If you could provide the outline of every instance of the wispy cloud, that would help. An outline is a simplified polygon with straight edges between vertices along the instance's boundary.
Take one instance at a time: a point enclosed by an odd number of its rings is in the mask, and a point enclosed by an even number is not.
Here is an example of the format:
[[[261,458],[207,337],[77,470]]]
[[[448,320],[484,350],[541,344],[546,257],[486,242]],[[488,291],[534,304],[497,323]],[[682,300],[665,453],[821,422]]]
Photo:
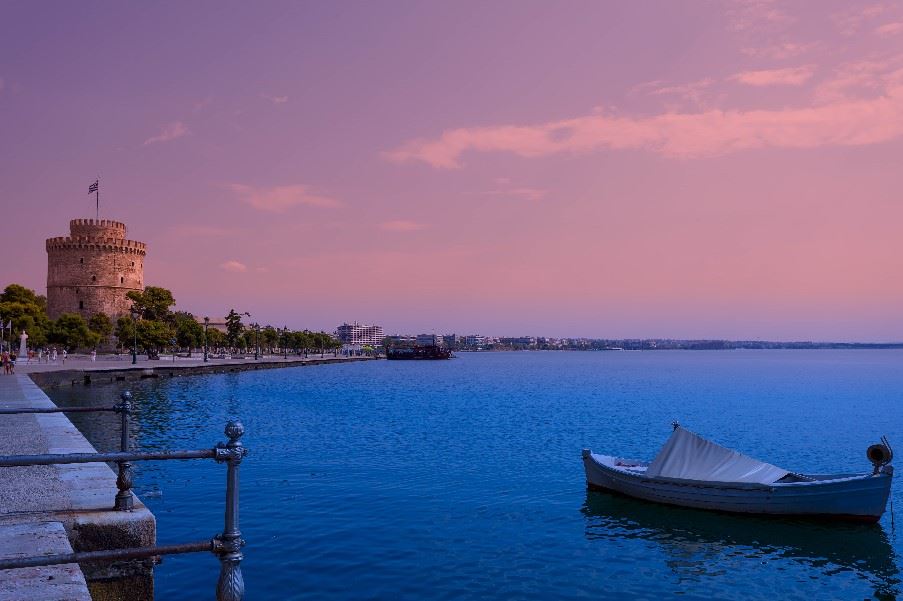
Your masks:
[[[730,4],[727,12],[729,28],[738,32],[745,32],[757,30],[768,30],[786,26],[796,21],[797,19],[778,7],[778,3],[773,0],[736,0]]]
[[[163,127],[159,134],[148,138],[143,143],[144,146],[160,142],[167,142],[187,135],[189,131],[185,124],[179,121],[167,124]]]
[[[303,205],[326,208],[336,208],[343,205],[339,200],[312,192],[309,186],[299,184],[293,185],[269,187],[256,187],[236,183],[232,183],[227,185],[240,199],[255,208],[266,211],[275,212],[282,212],[294,206]]]
[[[538,201],[544,198],[547,194],[547,190],[529,187],[513,185],[509,178],[501,177],[494,180],[497,185],[495,189],[484,192],[483,195],[501,197],[514,198],[532,201]]]
[[[882,36],[888,36],[900,34],[903,30],[903,22],[890,22],[882,25],[876,28],[875,31],[878,34]]]
[[[695,107],[699,107],[703,106],[706,95],[715,81],[713,78],[706,78],[695,81],[681,84],[672,84],[659,80],[653,81],[638,85],[631,90],[631,93],[639,93],[654,96],[674,98],[691,103]]]
[[[380,223],[378,226],[379,228],[387,231],[404,232],[418,231],[427,228],[426,224],[408,220],[393,220]]]
[[[237,273],[243,273],[247,271],[247,266],[243,263],[236,260],[228,260],[221,264],[220,263],[220,268],[226,271]]]
[[[852,36],[859,32],[865,23],[874,19],[882,14],[886,11],[886,7],[882,4],[856,5],[852,8],[831,14],[830,17],[834,23],[839,33],[845,36]]]
[[[797,86],[802,85],[808,81],[813,76],[815,69],[813,65],[806,65],[804,66],[778,69],[746,71],[733,75],[728,79],[747,85],[760,87],[764,86],[783,85]]]
[[[796,57],[805,53],[813,49],[816,45],[812,43],[801,43],[785,41],[759,46],[751,46],[742,48],[741,52],[746,55],[756,58],[763,58],[779,60]]]
[[[278,96],[266,94],[261,92],[260,97],[267,100],[276,105],[281,104],[287,103],[290,98],[286,95]]]
[[[829,102],[770,110],[708,110],[693,112],[670,112],[649,116],[624,116],[614,113],[595,112],[574,118],[527,125],[504,125],[449,129],[436,138],[411,140],[384,154],[388,160],[400,163],[418,161],[439,168],[455,168],[461,166],[461,156],[466,152],[507,152],[527,158],[565,153],[578,154],[601,150],[642,149],[670,157],[690,158],[719,155],[746,149],[773,147],[784,148],[807,148],[874,144],[903,136],[903,69],[895,71],[870,74],[874,81],[880,82],[880,89],[866,98],[836,98]]]

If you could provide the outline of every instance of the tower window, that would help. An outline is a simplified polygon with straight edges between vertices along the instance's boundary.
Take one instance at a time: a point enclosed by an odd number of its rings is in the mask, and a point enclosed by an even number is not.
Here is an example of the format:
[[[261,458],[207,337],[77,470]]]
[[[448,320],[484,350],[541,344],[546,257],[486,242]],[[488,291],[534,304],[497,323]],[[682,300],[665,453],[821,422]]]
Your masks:
[[[96,276],[92,276],[92,282],[95,282],[96,280]]]
[[[124,283],[124,277],[121,276],[120,278],[120,282],[121,284]]]
[[[80,264],[84,264],[84,258],[80,258]]]
[[[83,301],[79,301],[79,309],[84,309],[84,303]]]
[[[133,260],[131,263],[132,268],[133,267],[135,266],[135,262]]]

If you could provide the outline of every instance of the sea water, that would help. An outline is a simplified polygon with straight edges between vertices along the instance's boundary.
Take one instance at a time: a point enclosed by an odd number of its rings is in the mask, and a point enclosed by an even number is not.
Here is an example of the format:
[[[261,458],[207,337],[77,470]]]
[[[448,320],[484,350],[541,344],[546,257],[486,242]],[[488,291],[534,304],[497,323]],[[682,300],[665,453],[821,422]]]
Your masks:
[[[665,599],[895,599],[900,593],[901,542],[890,511],[874,526],[735,516],[662,506],[586,489],[580,449],[650,460],[670,434],[672,421],[734,449],[798,472],[870,471],[864,450],[884,433],[903,452],[903,352],[860,350],[706,351],[460,353],[454,360],[430,362],[371,362],[187,377],[48,392],[60,404],[110,403],[128,386],[137,402],[133,442],[142,449],[208,448],[224,439],[223,425],[231,416],[241,417],[250,454],[241,466],[241,529],[247,544],[242,564],[248,600],[323,599]],[[222,529],[225,467],[208,460],[138,462],[135,490],[156,517],[160,545],[207,539]],[[157,599],[213,599],[219,564],[212,554],[167,557],[156,570]],[[73,415],[95,447],[115,450],[119,434],[115,415]],[[891,498],[902,508],[903,488],[895,482]]]

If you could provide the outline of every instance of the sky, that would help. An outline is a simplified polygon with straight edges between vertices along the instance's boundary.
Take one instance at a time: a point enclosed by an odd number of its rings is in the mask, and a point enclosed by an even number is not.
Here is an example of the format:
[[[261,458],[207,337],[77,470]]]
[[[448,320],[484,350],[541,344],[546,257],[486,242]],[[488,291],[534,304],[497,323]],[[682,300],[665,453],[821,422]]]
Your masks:
[[[0,285],[15,282],[46,292],[46,238],[68,234],[68,220],[94,216],[96,201],[87,186],[100,176],[100,216],[126,222],[130,238],[148,243],[144,282],[172,289],[179,308],[204,316],[246,310],[259,322],[331,331],[341,322],[379,323],[389,332],[559,336],[891,341],[903,341],[903,2],[650,1],[646,2],[386,2],[0,2],[0,190],[4,259],[0,264]]]

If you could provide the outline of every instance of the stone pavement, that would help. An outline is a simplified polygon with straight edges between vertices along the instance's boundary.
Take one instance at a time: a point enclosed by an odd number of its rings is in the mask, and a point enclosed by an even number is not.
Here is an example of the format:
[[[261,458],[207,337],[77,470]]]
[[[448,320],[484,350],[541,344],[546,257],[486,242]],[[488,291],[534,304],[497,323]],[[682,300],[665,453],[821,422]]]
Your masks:
[[[111,510],[117,489],[115,473],[104,462],[65,465],[0,468],[0,557],[9,557],[66,553],[124,546],[147,546],[155,543],[155,520],[137,498],[134,512],[116,512]],[[84,576],[78,565],[70,565],[0,571],[0,601],[91,599],[87,590],[97,591],[91,580],[118,580],[135,589],[152,590],[151,572],[145,568],[142,573],[112,574],[103,566]],[[7,455],[52,453],[92,453],[96,451],[62,412],[53,414],[0,415],[0,454]],[[56,407],[25,374],[8,375],[0,374],[0,408],[27,408]]]

